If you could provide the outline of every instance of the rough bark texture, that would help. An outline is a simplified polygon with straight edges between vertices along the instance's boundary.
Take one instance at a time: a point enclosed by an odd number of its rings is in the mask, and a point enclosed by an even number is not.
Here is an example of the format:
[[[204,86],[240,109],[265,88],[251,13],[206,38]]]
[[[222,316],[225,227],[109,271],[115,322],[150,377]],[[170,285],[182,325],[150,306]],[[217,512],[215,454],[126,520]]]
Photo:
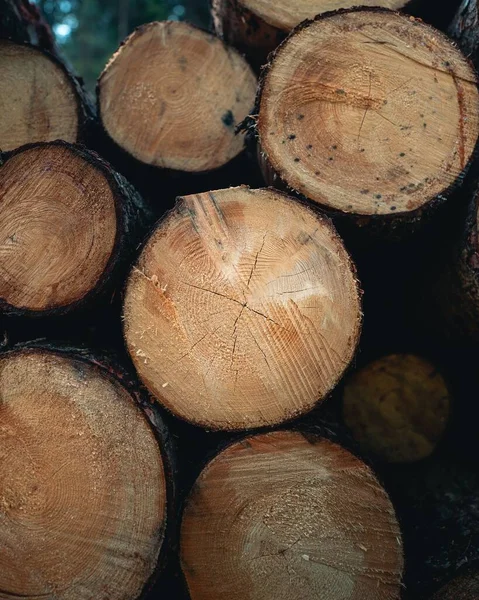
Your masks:
[[[430,600],[479,600],[479,573],[476,566],[475,568],[469,569],[457,576],[433,595]]]
[[[166,486],[166,503],[162,525],[157,533],[161,546],[155,568],[145,583],[140,596],[131,600],[138,600],[154,598],[163,590],[163,576],[166,568],[172,562],[177,546],[177,477],[177,449],[169,430],[165,417],[147,391],[141,386],[128,363],[120,362],[117,354],[95,353],[84,347],[72,347],[63,343],[38,341],[19,344],[2,348],[0,358],[14,357],[16,355],[42,353],[49,354],[70,360],[75,364],[84,363],[87,369],[98,370],[102,377],[118,383],[125,388],[131,398],[146,418],[160,449]]]
[[[38,7],[33,4],[28,0],[0,0],[0,37],[9,39],[19,42],[27,42],[40,47],[52,53],[57,52],[53,34],[48,24],[41,13]]]
[[[395,206],[396,202],[391,200],[390,213],[379,209],[378,214],[355,214],[354,205],[339,210],[330,205],[326,205],[317,197],[312,204],[318,205],[333,217],[339,229],[347,237],[351,237],[363,230],[366,234],[365,238],[380,238],[390,240],[401,240],[423,227],[461,184],[471,165],[477,152],[478,139],[474,124],[471,133],[465,131],[465,125],[471,121],[470,116],[474,120],[476,112],[473,108],[477,77],[446,38],[434,29],[413,20],[401,19],[406,28],[406,23],[410,22],[411,32],[416,27],[423,27],[422,32],[434,39],[439,38],[446,52],[451,52],[468,72],[471,79],[457,75],[451,62],[444,61],[445,71],[441,65],[432,66],[439,72],[450,76],[457,92],[459,112],[458,120],[459,152],[461,159],[458,163],[457,175],[451,180],[446,182],[440,192],[425,198],[421,204],[416,200],[416,207],[407,210]],[[270,131],[264,123],[263,113],[265,104],[265,98],[268,91],[268,81],[280,56],[286,56],[288,45],[292,48],[296,36],[315,23],[321,24],[323,20],[344,16],[364,15],[366,22],[369,14],[372,20],[376,15],[397,20],[401,14],[379,8],[359,9],[341,10],[321,15],[312,21],[306,21],[295,28],[284,42],[270,55],[268,64],[263,68],[254,115],[245,121],[244,126],[250,133],[250,145],[255,137],[259,142],[257,153],[261,169],[267,183],[276,187],[287,190],[306,201],[311,201],[311,195],[300,189],[300,185],[291,183],[289,175],[281,172],[278,167],[273,166],[272,159],[265,146],[276,132]],[[302,140],[297,134],[289,134],[284,141],[285,152],[289,152],[289,144],[299,147],[298,152],[303,152],[305,158],[315,156],[319,152],[314,150],[314,143],[301,146]],[[409,196],[428,186],[432,180],[427,178],[423,182],[406,184],[398,192],[398,199],[403,193]],[[332,105],[343,102],[348,105],[348,91],[340,89],[330,99]],[[379,110],[367,104],[359,126],[359,136],[363,130],[364,123],[367,116]],[[323,177],[320,158],[328,165],[328,155],[318,156],[318,170],[314,173],[319,177]],[[329,161],[336,159],[335,151],[341,146],[331,145]],[[401,161],[408,153],[398,152],[397,168],[402,170]],[[298,165],[298,171],[303,168],[310,169],[311,165],[303,167],[303,158],[294,158]],[[462,84],[468,85],[467,92],[471,94],[472,102],[466,105],[465,95],[466,89]],[[417,124],[425,134],[430,132],[426,122]],[[299,109],[297,117],[299,125],[305,117]],[[384,195],[377,194],[378,203],[384,202]],[[370,189],[363,189],[360,194],[366,196],[370,193]],[[409,82],[403,81],[397,89],[403,88]],[[464,151],[464,142],[468,139],[468,149]],[[328,101],[328,85],[324,97]],[[380,42],[386,49],[388,41]],[[436,54],[431,54],[432,60],[436,61]],[[304,148],[308,149],[310,155],[304,154]],[[374,177],[368,188],[374,185]],[[433,118],[436,111],[431,108]],[[410,129],[404,126],[400,131]],[[365,150],[358,147],[360,153]],[[274,91],[270,91],[274,99]],[[383,105],[388,104],[385,99]],[[330,161],[329,165],[336,164]]]
[[[95,168],[105,177],[112,192],[115,204],[117,225],[113,249],[102,276],[95,287],[88,292],[83,298],[66,306],[39,311],[18,308],[10,305],[3,299],[0,300],[0,307],[4,314],[17,317],[56,317],[64,315],[74,310],[82,312],[95,306],[95,302],[108,294],[112,294],[116,286],[127,268],[147,230],[151,222],[151,212],[135,189],[131,186],[123,176],[113,170],[111,166],[98,155],[82,146],[73,144],[59,140],[54,142],[30,144],[0,156],[0,163],[5,166],[10,159],[31,149],[54,147],[65,148]],[[71,239],[72,244],[76,243]]]
[[[479,47],[479,17],[477,0],[463,0],[450,26],[448,31],[452,38],[456,40],[462,51],[472,60],[477,70],[479,57],[478,53]]]

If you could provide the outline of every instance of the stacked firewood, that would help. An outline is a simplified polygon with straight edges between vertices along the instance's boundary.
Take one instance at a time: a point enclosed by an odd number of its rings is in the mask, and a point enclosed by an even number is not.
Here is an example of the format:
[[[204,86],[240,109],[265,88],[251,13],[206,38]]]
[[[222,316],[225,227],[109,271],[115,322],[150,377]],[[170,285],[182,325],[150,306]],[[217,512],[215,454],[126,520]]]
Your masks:
[[[479,337],[479,282],[478,193],[479,87],[474,63],[479,55],[479,16],[476,2],[372,1],[359,8],[335,0],[212,0],[213,34],[182,22],[152,22],[137,28],[121,45],[99,76],[95,103],[65,63],[40,12],[26,0],[0,0],[0,389],[0,598],[132,600],[140,597],[201,600],[310,600],[479,599],[479,444],[475,415]]]

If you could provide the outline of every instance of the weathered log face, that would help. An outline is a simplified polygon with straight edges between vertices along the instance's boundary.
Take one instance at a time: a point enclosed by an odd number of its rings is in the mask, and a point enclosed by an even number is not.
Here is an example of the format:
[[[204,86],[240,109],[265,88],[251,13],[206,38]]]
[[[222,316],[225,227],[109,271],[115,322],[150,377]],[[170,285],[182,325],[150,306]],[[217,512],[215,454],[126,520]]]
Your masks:
[[[327,219],[273,190],[252,190],[242,187],[184,197],[152,235],[129,279],[124,306],[124,326],[127,345],[140,377],[162,404],[182,418],[211,429],[240,429],[277,424],[308,411],[334,387],[352,358],[358,341],[361,315],[359,293],[353,267],[341,241]]]
[[[81,597],[125,600],[137,598],[155,571],[163,539],[166,504],[166,484],[161,452],[152,428],[128,391],[105,371],[85,361],[37,349],[4,354],[0,359],[0,444],[2,456],[0,463],[0,594],[5,598],[34,598],[45,597],[72,600]]]
[[[181,533],[181,560],[192,600],[213,600],[217,598],[260,600],[270,599],[311,600],[321,598],[332,600],[397,600],[400,596],[403,561],[400,532],[391,503],[370,469],[346,450],[328,440],[304,436],[299,433],[284,431],[247,438],[231,446],[217,456],[201,473],[186,504]]]
[[[316,203],[339,214],[379,220],[417,219],[433,206],[461,179],[469,165],[479,135],[479,96],[476,76],[467,60],[444,35],[421,22],[390,11],[358,9],[331,14],[299,26],[277,50],[264,76],[259,102],[258,136],[263,158],[285,185]]]
[[[1,217],[0,222],[0,300],[2,308],[8,312],[45,314],[72,308],[108,286],[118,267],[126,243],[135,241],[131,234],[136,211],[131,207],[133,192],[99,157],[81,147],[61,142],[25,146],[5,156],[5,162],[0,168]]]
[[[128,38],[109,62],[98,82],[99,113],[105,130],[115,143],[143,163],[167,169],[190,172],[203,172],[218,168],[230,161],[242,151],[244,144],[243,135],[235,135],[235,128],[253,108],[256,85],[256,77],[244,59],[234,50],[212,35],[187,24],[176,22],[156,22],[140,27]]]
[[[445,431],[450,409],[450,396],[444,380],[434,365],[418,356],[404,354],[386,356],[374,361],[350,376],[346,382],[343,393],[343,409],[345,421],[363,450],[374,453],[380,459],[396,463],[413,462],[425,458],[433,452]]]
[[[83,139],[90,116],[89,109],[85,104],[82,90],[77,82],[60,62],[51,55],[38,48],[25,44],[19,44],[0,39],[0,151],[9,151],[28,143],[61,139],[70,142],[75,142]]]

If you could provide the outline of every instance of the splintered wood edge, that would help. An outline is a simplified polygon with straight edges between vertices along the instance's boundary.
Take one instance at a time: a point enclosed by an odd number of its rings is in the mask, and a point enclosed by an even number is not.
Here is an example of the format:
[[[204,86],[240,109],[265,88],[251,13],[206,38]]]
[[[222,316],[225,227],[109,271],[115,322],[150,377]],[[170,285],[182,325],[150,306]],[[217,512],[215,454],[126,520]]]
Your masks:
[[[421,357],[409,354],[393,354],[377,359],[349,376],[345,383],[343,393],[343,411],[345,423],[350,429],[354,437],[365,451],[372,452],[383,460],[394,463],[411,462],[423,459],[432,453],[442,438],[448,423],[450,408],[450,395],[445,381],[434,365]]]
[[[326,597],[330,600],[397,600],[400,596],[403,559],[400,529],[391,502],[369,467],[338,445],[327,440],[291,431],[281,431],[249,437],[234,443],[215,457],[200,474],[186,502],[181,526],[180,559],[192,600],[211,600],[221,597],[237,600],[244,597],[263,598],[266,574],[271,597],[280,600],[296,597],[306,600]]]
[[[9,89],[4,94],[4,114],[0,122],[0,151],[11,151],[25,144],[60,139],[70,142],[76,142],[82,134],[82,130],[86,125],[91,116],[87,98],[79,83],[60,60],[45,50],[29,44],[4,39],[0,41],[0,70],[2,85]],[[17,65],[13,62],[12,57],[15,53],[23,58],[26,67],[33,69],[31,77],[19,77],[20,73]],[[38,92],[32,102],[32,91]],[[42,77],[44,81],[44,90],[40,85]],[[7,53],[9,58],[2,63],[2,58],[6,58]],[[47,108],[50,102],[51,109]]]
[[[236,0],[240,6],[244,6],[248,10],[268,24],[285,32],[289,32],[303,21],[307,19],[312,19],[319,14],[336,11],[340,9],[348,9],[356,6],[355,0],[301,0],[292,4],[289,0]],[[361,7],[375,7],[379,6],[387,9],[398,10],[402,8],[408,4],[409,0],[361,0]]]
[[[10,533],[13,543],[7,543],[3,564],[9,566],[0,572],[0,589],[7,590],[7,595],[31,597],[54,596],[62,600],[72,600],[77,597],[77,587],[82,581],[92,597],[137,598],[155,575],[164,538],[167,506],[167,488],[162,450],[152,426],[128,389],[106,370],[79,357],[67,356],[40,348],[8,352],[0,356],[0,367],[2,427],[0,433],[6,452],[0,466],[0,514],[4,513],[3,540]],[[60,569],[57,559],[58,551],[63,555]]]
[[[209,429],[238,430],[277,424],[294,418],[309,411],[333,389],[353,358],[360,334],[361,322],[360,289],[352,262],[329,220],[272,189],[253,190],[241,187],[184,197],[151,236],[127,282],[123,313],[124,333],[127,348],[140,377],[153,395],[170,411],[181,418]],[[321,281],[321,288],[316,294],[307,290],[315,290]],[[299,374],[298,355],[303,357]],[[278,252],[281,260],[272,258]],[[272,213],[271,203],[277,203]]]
[[[212,34],[184,22],[151,22],[138,28],[123,43],[107,64],[98,81],[97,89],[98,111],[105,130],[115,143],[137,159],[147,164],[162,168],[188,172],[203,172],[219,168],[237,156],[244,148],[244,136],[235,132],[236,126],[241,123],[253,108],[257,84],[257,79],[250,66],[239,53]],[[141,63],[134,68],[128,68],[141,59]],[[154,112],[156,116],[152,121],[148,112]]]
[[[124,235],[124,201],[109,166],[98,157],[82,147],[62,141],[30,144],[5,155],[0,171],[0,187],[2,194],[2,213],[0,237],[4,242],[0,246],[0,261],[3,266],[0,275],[0,305],[8,312],[16,313],[47,314],[74,308],[94,294],[100,286],[107,283],[116,263]],[[83,216],[85,228],[84,256],[79,256],[79,218]],[[71,213],[72,204],[65,205],[69,197],[79,205],[75,219]],[[92,254],[95,240],[99,245],[96,253]],[[86,266],[93,270],[87,280]],[[48,245],[43,241],[50,229]],[[74,259],[73,266],[64,261],[70,258]],[[82,277],[78,278],[78,268],[82,268]],[[12,215],[10,220],[5,212],[9,209]],[[27,171],[22,167],[26,160],[28,167]],[[61,192],[55,192],[55,187],[61,188]],[[33,246],[38,247],[38,252],[33,250]],[[98,208],[92,212],[92,205]],[[21,218],[27,219],[23,224]]]
[[[460,52],[452,41],[439,31],[417,19],[379,7],[368,9],[360,7],[318,15],[315,19],[301,23],[271,55],[260,80],[255,112],[259,113],[255,127],[263,159],[287,188],[329,210],[346,214],[376,216],[388,219],[403,215],[419,215],[427,208],[443,200],[462,180],[476,154],[479,131],[479,97],[476,74],[471,64]],[[424,100],[424,113],[430,109],[432,120],[421,113],[417,118],[420,122],[416,130],[417,141],[411,141],[413,127],[405,124],[394,134],[405,136],[405,148],[398,148],[394,156],[393,169],[374,177],[369,172],[373,163],[366,157],[372,155],[375,173],[387,153],[373,136],[370,149],[365,138],[369,127],[379,128],[390,127],[386,119],[367,119],[369,112],[374,116],[378,110],[394,110],[394,103],[370,97],[368,78],[364,80],[364,98],[346,88],[345,81],[333,86],[319,85],[309,94],[316,94],[323,106],[329,102],[335,111],[349,110],[356,119],[361,142],[356,149],[358,160],[365,163],[352,171],[349,154],[343,150],[343,144],[352,152],[355,141],[344,137],[336,140],[339,128],[324,129],[324,119],[320,137],[312,139],[317,116],[309,115],[307,107],[289,110],[286,119],[277,115],[278,108],[274,108],[277,99],[305,88],[298,84],[285,93],[272,88],[272,79],[282,66],[281,60],[288,66],[290,50],[296,45],[296,56],[302,56],[298,48],[304,46],[303,54],[314,46],[314,41],[306,45],[302,39],[314,34],[318,51],[318,37],[328,30],[340,27],[355,27],[354,33],[363,36],[362,30],[382,20],[400,25],[407,34],[431,39],[425,48],[443,46],[443,57],[435,56],[434,60],[443,60],[444,69],[432,66],[434,73],[432,85],[446,82],[448,86],[457,90],[456,123],[451,139],[448,164],[434,169],[424,178],[426,167],[422,167],[435,154],[427,151],[431,144],[435,149],[444,137],[434,138],[436,120],[442,129],[446,120],[434,116],[443,111],[452,112],[454,107],[442,102],[433,107],[434,94]],[[412,78],[407,75],[394,90],[396,94],[413,94],[416,101],[418,92],[407,89]],[[379,58],[389,51],[388,40],[379,40],[374,51]],[[387,77],[399,77],[400,70],[398,64],[394,70],[388,67],[384,72]],[[297,68],[306,72],[307,59],[303,56]],[[343,45],[330,44],[329,51],[342,52]],[[349,188],[344,187],[345,174],[351,172]],[[341,70],[342,76],[347,77],[348,57]],[[367,69],[371,85],[377,73]],[[380,31],[387,37],[392,35],[390,27]],[[352,112],[356,95],[360,110]],[[421,142],[425,147],[424,152],[416,154]],[[329,63],[323,60],[321,68],[327,69]],[[413,175],[421,165],[421,176]],[[411,44],[407,52],[418,51]],[[335,123],[336,116],[328,122]],[[341,37],[344,43],[348,36]]]

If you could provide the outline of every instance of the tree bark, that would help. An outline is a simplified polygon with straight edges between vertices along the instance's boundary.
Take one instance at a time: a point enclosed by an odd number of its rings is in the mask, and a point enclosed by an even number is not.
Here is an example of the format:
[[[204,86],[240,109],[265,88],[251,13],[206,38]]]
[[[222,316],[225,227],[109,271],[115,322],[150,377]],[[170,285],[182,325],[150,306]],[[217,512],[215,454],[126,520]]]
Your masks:
[[[326,597],[330,600],[392,600],[400,597],[403,562],[400,532],[391,502],[368,466],[340,446],[321,438],[292,431],[280,431],[245,438],[231,445],[215,457],[200,474],[185,505],[181,529],[180,558],[192,600],[210,600],[221,597],[237,600],[246,597],[300,598],[304,600]],[[267,593],[264,588],[266,573],[268,584]]]
[[[240,187],[183,197],[151,236],[129,278],[124,302],[124,329],[127,346],[140,377],[160,402],[179,417],[208,429],[237,430],[278,424],[309,411],[331,391],[352,359],[358,342],[361,321],[360,294],[353,265],[341,241],[328,220],[278,192]]]
[[[452,38],[456,40],[459,46],[466,56],[469,57],[477,68],[479,63],[478,61],[479,57],[478,53],[479,45],[479,18],[477,0],[463,0],[449,28],[449,33]]]
[[[479,98],[476,75],[465,58],[446,37],[427,25],[394,12],[378,9],[354,9],[328,14],[299,25],[273,55],[262,76],[255,114],[247,125],[257,137],[263,170],[267,183],[287,189],[327,211],[354,231],[400,239],[421,227],[462,181],[472,161],[479,134]],[[339,34],[344,42],[339,45],[332,43]],[[368,67],[356,73],[358,61]],[[318,64],[317,57],[321,55],[328,59]],[[426,153],[431,144],[435,147],[435,153]],[[444,127],[452,136],[446,139]],[[392,27],[397,32],[390,38]]]
[[[456,577],[433,595],[430,600],[475,600],[479,599],[479,574],[476,568],[470,568]]]
[[[72,585],[81,585],[88,596],[99,597],[104,593],[111,599],[138,598],[150,591],[164,566],[168,547],[174,540],[175,492],[171,440],[158,411],[125,371],[107,359],[100,359],[83,350],[48,346],[26,345],[0,354],[0,377],[6,390],[2,399],[7,452],[0,468],[3,472],[0,511],[15,518],[5,520],[3,539],[8,549],[0,577],[0,589],[9,596],[24,596],[54,595],[61,599],[72,599]],[[41,577],[31,578],[37,556],[42,558]],[[62,569],[58,569],[58,553],[62,554]],[[21,451],[13,451],[20,443]]]
[[[27,0],[0,0],[0,38],[6,38],[18,42],[26,42],[39,47],[53,54],[57,52],[53,34],[49,26],[38,7]]]
[[[148,226],[149,212],[132,186],[107,163],[96,154],[80,146],[61,141],[28,145],[3,155],[0,170],[0,186],[2,197],[2,237],[5,241],[0,248],[0,261],[2,265],[0,283],[1,307],[4,313],[17,316],[56,317],[72,311],[89,309],[99,297],[111,293],[124,272]]]

